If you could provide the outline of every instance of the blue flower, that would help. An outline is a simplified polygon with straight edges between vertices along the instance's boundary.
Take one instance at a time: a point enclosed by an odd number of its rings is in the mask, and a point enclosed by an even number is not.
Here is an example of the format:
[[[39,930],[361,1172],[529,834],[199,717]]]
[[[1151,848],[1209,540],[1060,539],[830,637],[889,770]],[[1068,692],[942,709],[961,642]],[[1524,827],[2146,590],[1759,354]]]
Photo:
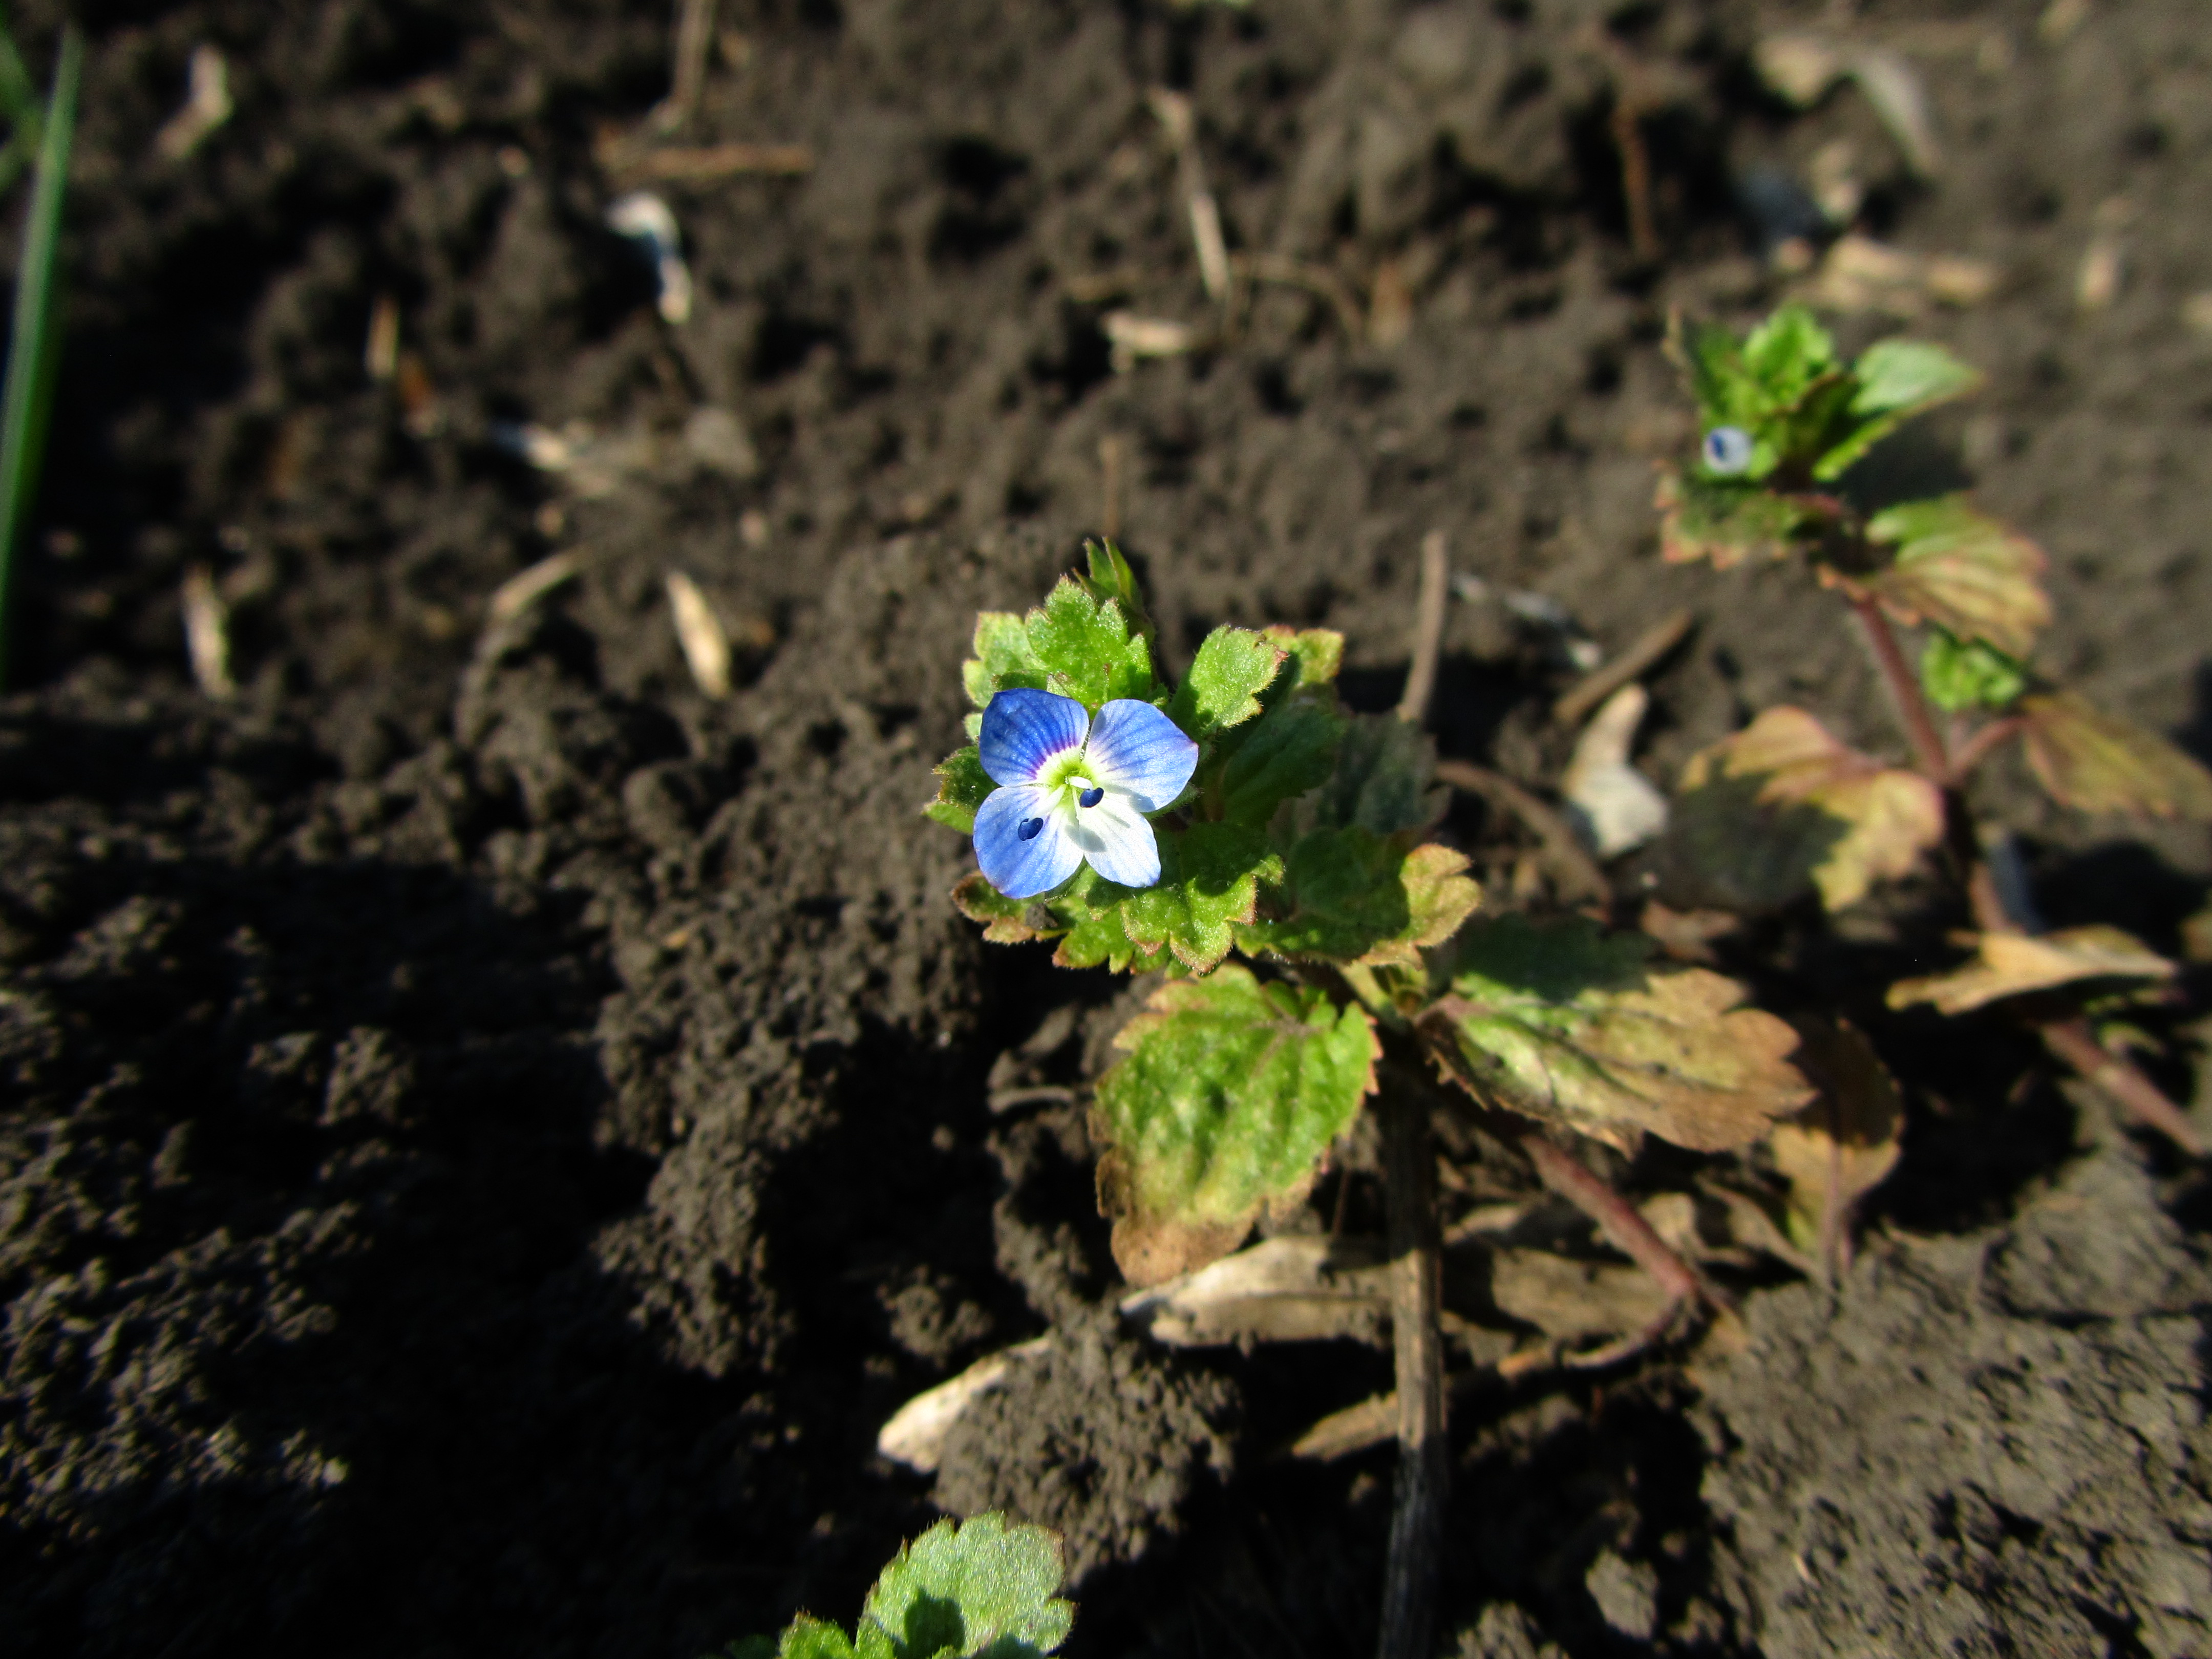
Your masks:
[[[1752,463],[1754,445],[1750,435],[1741,428],[1725,425],[1714,428],[1705,434],[1701,453],[1707,469],[1717,475],[1729,476],[1743,473]]]
[[[1162,870],[1154,831],[1144,815],[1164,810],[1181,794],[1196,767],[1199,746],[1152,704],[1125,699],[1105,702],[1094,718],[1074,699],[1037,690],[1015,689],[997,692],[983,713],[979,741],[981,763],[998,787],[976,811],[973,843],[984,877],[1007,898],[1029,898],[1060,886],[1086,860],[1106,879],[1136,889],[1157,884]]]

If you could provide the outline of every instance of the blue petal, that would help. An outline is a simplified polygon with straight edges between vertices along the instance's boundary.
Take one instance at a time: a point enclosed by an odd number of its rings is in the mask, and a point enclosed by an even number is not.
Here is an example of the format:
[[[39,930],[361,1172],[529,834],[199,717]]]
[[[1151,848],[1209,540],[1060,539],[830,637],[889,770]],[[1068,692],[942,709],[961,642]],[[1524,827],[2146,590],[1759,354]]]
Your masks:
[[[1061,792],[1019,784],[994,791],[977,811],[973,841],[981,872],[1006,897],[1018,899],[1036,896],[1059,886],[1075,872],[1085,856],[1069,831]],[[1042,823],[1025,840],[1020,833],[1024,823],[1041,819]]]
[[[1123,699],[1107,702],[1091,723],[1084,769],[1095,781],[1134,798],[1139,811],[1151,812],[1164,809],[1181,793],[1194,771],[1200,747],[1158,708],[1140,701]]]
[[[996,692],[983,713],[979,740],[981,763],[988,775],[1002,787],[1031,783],[1050,761],[1082,744],[1090,720],[1083,704],[1073,699],[1038,690],[1016,688]]]
[[[1159,882],[1161,866],[1155,833],[1130,796],[1109,793],[1097,806],[1076,810],[1066,836],[1097,872],[1109,880],[1132,888],[1148,888]]]

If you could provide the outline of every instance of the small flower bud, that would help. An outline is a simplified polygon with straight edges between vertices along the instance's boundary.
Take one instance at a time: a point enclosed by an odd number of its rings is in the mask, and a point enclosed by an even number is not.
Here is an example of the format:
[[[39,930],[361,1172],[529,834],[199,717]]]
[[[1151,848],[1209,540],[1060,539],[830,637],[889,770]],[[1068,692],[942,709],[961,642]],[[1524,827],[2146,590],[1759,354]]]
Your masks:
[[[1706,433],[1702,447],[1702,457],[1707,469],[1717,475],[1731,476],[1743,473],[1750,465],[1753,448],[1752,438],[1742,428],[1732,426],[1719,426]]]

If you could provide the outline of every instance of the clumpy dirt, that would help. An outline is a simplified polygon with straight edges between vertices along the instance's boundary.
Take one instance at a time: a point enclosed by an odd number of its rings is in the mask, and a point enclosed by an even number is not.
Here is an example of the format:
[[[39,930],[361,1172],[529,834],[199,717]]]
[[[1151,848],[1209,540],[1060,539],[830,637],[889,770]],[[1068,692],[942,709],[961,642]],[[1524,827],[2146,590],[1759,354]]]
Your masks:
[[[1000,1086],[1079,1089],[1121,988],[981,944],[945,899],[967,849],[915,816],[963,712],[956,672],[975,609],[1029,605],[1111,517],[1151,584],[1171,668],[1222,619],[1342,629],[1355,697],[1387,707],[1404,670],[1418,543],[1433,527],[1489,594],[1455,604],[1436,720],[1444,749],[1539,782],[1559,757],[1540,712],[1572,670],[1502,594],[1547,595],[1611,651],[1679,605],[1699,631],[1655,684],[1654,776],[1771,701],[1800,700],[1877,749],[1892,744],[1871,674],[1826,600],[1769,572],[1721,577],[1656,562],[1650,464],[1692,435],[1659,346],[1670,307],[1744,321],[1775,298],[1736,185],[1855,144],[1880,235],[1997,264],[1995,298],[1919,319],[1990,376],[1892,475],[1971,483],[2053,553],[2050,667],[2206,752],[2211,345],[2181,311],[2212,279],[2200,204],[2212,164],[2212,63],[2190,0],[2102,5],[2065,35],[2033,3],[1864,6],[1854,24],[1920,68],[1944,149],[1932,184],[1906,179],[1851,92],[1795,116],[1758,91],[1746,54],[1761,28],[1830,15],[1723,2],[1260,0],[1245,10],[1031,0],[731,0],[689,141],[805,143],[807,175],[667,186],[697,283],[688,322],[658,318],[650,268],[604,227],[619,139],[666,90],[670,8],[604,0],[186,0],[94,15],[67,246],[73,300],[47,486],[16,580],[15,685],[0,720],[0,1602],[20,1652],[697,1654],[805,1607],[847,1617],[880,1561],[946,1503],[1017,1502],[1063,1526],[1084,1571],[1073,1654],[1365,1648],[1389,1502],[1387,1455],[1319,1468],[1275,1455],[1313,1420],[1387,1385],[1387,1358],[1352,1345],[1166,1357],[1121,1334],[1074,1105],[989,1109]],[[1907,1082],[1908,1151],[1847,1285],[1755,1293],[1745,1357],[1461,1398],[1442,1630],[1468,1655],[1918,1651],[2201,1651],[2203,1200],[2177,1171],[2078,1147],[2077,1113],[2015,1036],[1888,1014],[1875,994],[1954,920],[1912,892],[1826,940],[1779,921],[1738,962],[1772,1005],[1850,1012]],[[1218,349],[1115,372],[1106,310],[1211,324],[1152,88],[1185,92],[1231,244],[1407,297],[1402,342],[1356,341],[1326,296],[1267,283]],[[2116,921],[2170,949],[2212,866],[2202,831],[2069,822],[2000,773],[1976,804],[2021,832],[2050,920]],[[1052,1358],[965,1425],[936,1486],[876,1457],[874,1431],[902,1400],[998,1347],[1052,1330]],[[1632,253],[1608,113],[1630,73],[1663,100],[1648,123],[1662,258]],[[701,696],[669,624],[669,574],[694,578],[736,642],[733,695]],[[200,43],[226,53],[235,116],[181,161],[154,149]],[[234,697],[206,696],[186,672],[179,593],[198,566],[227,604]],[[488,613],[499,584],[557,550],[579,570],[510,623]],[[2096,235],[2117,237],[2124,277],[2109,308],[2077,311],[2075,274]],[[556,476],[514,454],[518,422],[561,433],[592,465]],[[1507,880],[1510,831],[1463,804],[1448,831]],[[362,350],[380,295],[401,320],[396,375],[371,380]],[[11,8],[33,64],[51,62],[57,8]]]

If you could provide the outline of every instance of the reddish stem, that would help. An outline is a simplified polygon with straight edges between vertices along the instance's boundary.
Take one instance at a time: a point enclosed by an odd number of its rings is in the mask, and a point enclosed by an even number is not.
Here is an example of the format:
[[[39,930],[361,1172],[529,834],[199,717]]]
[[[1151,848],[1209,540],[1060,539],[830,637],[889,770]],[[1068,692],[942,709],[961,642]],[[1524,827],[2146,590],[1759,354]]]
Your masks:
[[[2048,1049],[2142,1124],[2161,1132],[2191,1157],[2203,1157],[2206,1152],[2203,1141],[2184,1111],[2126,1058],[2114,1054],[2098,1039],[2085,1018],[2078,1016],[2042,1025],[2039,1031]]]
[[[1870,645],[1878,667],[1917,758],[1920,769],[1941,787],[1951,783],[1954,771],[1944,743],[1921,690],[1917,675],[1906,660],[1887,619],[1875,599],[1862,597],[1852,600],[1854,611]]]
[[[1722,1309],[1733,1309],[1732,1300],[1663,1241],[1622,1194],[1569,1152],[1536,1131],[1523,1135],[1519,1142],[1546,1185],[1571,1201],[1600,1227],[1610,1242],[1654,1276],[1674,1304],[1698,1298]]]
[[[1963,783],[1978,764],[1999,745],[2019,732],[2026,725],[2024,719],[2015,716],[2002,718],[1985,725],[1952,750],[1948,781],[1954,787]]]

